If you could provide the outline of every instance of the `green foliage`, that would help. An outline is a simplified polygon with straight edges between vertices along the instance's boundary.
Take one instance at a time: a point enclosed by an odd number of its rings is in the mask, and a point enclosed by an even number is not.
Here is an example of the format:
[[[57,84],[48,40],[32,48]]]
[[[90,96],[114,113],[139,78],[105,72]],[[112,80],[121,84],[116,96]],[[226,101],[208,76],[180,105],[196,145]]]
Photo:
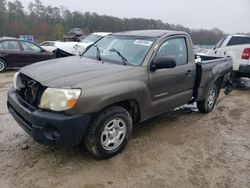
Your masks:
[[[8,2],[8,12],[11,20],[12,19],[21,19],[25,17],[24,9],[20,1],[16,0],[13,2]]]
[[[1,14],[5,12],[6,12],[6,1],[4,0],[0,0],[0,12]]]
[[[6,2],[5,0],[0,0],[0,26],[0,36],[10,36],[17,37],[21,34],[30,34],[34,36],[36,40],[40,41],[45,40],[62,40],[63,36],[72,28],[82,28],[85,33],[87,34],[98,31],[114,32],[128,30],[151,29],[164,29],[185,31],[190,34],[195,44],[213,44],[218,41],[221,37],[225,35],[223,32],[218,29],[206,30],[192,30],[183,26],[164,23],[160,20],[136,18],[129,19],[125,18],[119,18],[107,15],[99,15],[95,13],[86,12],[84,13],[76,11],[72,12],[66,8],[62,7],[44,6],[40,0],[34,0],[28,4],[28,13],[24,11],[22,3],[18,0]]]

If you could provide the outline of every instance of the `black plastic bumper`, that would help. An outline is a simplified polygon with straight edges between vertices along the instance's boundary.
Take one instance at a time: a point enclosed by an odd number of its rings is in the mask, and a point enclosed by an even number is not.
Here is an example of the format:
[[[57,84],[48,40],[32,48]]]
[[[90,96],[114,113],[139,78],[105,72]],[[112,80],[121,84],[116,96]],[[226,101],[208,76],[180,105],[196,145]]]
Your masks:
[[[21,127],[37,142],[41,144],[50,145],[71,146],[75,146],[81,142],[89,124],[90,120],[90,115],[86,114],[76,115],[66,115],[62,113],[46,112],[42,111],[31,106],[24,101],[19,97],[15,91],[9,91],[8,96],[8,101],[7,103],[9,111]]]
[[[239,69],[238,74],[240,77],[250,77],[250,65],[240,65]]]

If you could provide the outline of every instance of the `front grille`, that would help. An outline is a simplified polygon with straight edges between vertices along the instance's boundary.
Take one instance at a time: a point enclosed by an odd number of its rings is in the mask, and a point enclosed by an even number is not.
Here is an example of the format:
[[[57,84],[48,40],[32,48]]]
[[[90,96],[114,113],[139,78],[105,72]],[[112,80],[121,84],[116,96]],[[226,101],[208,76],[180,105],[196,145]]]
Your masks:
[[[26,102],[31,105],[37,107],[40,100],[42,94],[46,88],[46,87],[43,86],[38,82],[23,74],[19,74],[17,80],[17,92],[20,97]]]

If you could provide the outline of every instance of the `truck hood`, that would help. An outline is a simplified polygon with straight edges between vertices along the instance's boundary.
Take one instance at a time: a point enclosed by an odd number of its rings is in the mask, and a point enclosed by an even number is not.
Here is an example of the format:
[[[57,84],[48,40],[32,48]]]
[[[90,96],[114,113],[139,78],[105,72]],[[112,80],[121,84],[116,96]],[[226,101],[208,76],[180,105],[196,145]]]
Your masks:
[[[103,63],[99,61],[80,57],[76,56],[69,57],[51,60],[33,64],[34,65],[27,66],[21,69],[20,72],[48,87],[63,88],[69,88],[73,87],[78,84],[101,77],[109,76],[113,74],[119,75],[119,73],[130,70],[134,68],[133,66],[129,66],[107,63],[105,62]]]

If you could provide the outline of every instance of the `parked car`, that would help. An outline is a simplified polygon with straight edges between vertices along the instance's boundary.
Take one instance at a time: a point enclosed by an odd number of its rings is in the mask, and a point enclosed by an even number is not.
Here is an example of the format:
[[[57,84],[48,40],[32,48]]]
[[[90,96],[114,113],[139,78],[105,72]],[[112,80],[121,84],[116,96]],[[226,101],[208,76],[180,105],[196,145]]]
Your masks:
[[[244,35],[228,35],[219,41],[216,45],[213,50],[211,50],[209,54],[211,55],[218,56],[228,56],[232,57],[233,61],[233,69],[238,77],[246,77],[250,78],[250,36]]]
[[[52,59],[55,55],[52,53],[47,51],[36,44],[32,42],[29,42],[17,39],[9,38],[0,38],[0,72],[3,72],[7,69],[14,68],[18,68],[34,63],[41,61]]]
[[[79,37],[83,35],[84,33],[82,29],[78,28],[72,28],[67,34],[69,35],[62,37],[64,38],[64,42],[74,41],[77,42],[79,41]]]
[[[57,52],[57,56],[59,57],[64,56],[62,57],[76,55],[81,55],[86,49],[86,48],[99,40],[105,36],[109,35],[111,33],[103,32],[97,32],[90,35],[81,41],[79,42],[65,42],[59,43],[54,46],[56,46],[58,50]]]
[[[179,106],[196,101],[199,111],[206,113],[212,112],[221,89],[225,87],[232,69],[232,59],[201,56],[202,62],[196,63],[190,36],[185,32],[157,30],[147,30],[145,31],[131,31],[112,34],[103,38],[85,52],[83,56],[75,56],[43,62],[23,68],[14,77],[14,87],[8,92],[8,107],[9,111],[23,129],[39,143],[52,145],[73,146],[77,145],[83,141],[88,150],[94,157],[102,159],[111,157],[120,152],[125,146],[132,132],[134,124],[141,122]]]
[[[80,28],[72,28],[68,33],[69,36],[74,36],[79,37],[83,35],[84,33],[82,29]]]
[[[40,46],[44,49],[50,52],[54,52],[57,48],[56,46],[58,46],[56,45],[63,42],[57,41],[45,41],[41,43],[40,42]]]

